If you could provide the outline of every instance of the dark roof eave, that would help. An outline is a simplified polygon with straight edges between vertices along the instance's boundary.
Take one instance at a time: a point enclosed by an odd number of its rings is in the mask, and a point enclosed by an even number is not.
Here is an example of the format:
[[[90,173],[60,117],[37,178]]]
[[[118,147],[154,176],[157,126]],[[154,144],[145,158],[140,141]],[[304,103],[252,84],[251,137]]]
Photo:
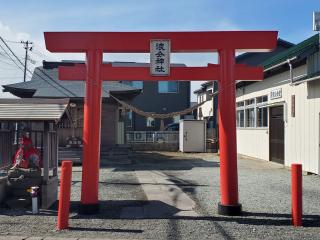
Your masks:
[[[204,91],[202,89],[198,89],[193,92],[194,94],[201,93]]]
[[[36,91],[36,89],[23,89],[19,88],[11,87],[8,85],[2,85],[3,89],[2,91],[5,92],[9,92],[14,95],[18,97],[33,97],[33,96]]]
[[[140,89],[135,89],[137,90],[121,91],[110,91],[110,94],[117,95],[117,96],[121,96],[122,99],[130,99],[135,97],[140,94],[142,90]],[[107,99],[111,98],[110,97],[110,96],[106,98]]]

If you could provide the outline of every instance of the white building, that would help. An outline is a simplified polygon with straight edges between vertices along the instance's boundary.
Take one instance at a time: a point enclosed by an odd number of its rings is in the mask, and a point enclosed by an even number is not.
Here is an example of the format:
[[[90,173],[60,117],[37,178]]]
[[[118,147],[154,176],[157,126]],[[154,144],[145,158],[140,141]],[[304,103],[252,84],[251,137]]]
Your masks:
[[[217,90],[217,82],[211,83],[213,82],[206,82],[201,85],[201,88],[193,92],[198,95],[197,96],[197,103],[203,103],[198,109],[197,119],[200,120],[206,120],[209,128],[215,128],[216,124],[216,118],[213,117],[216,116],[217,110],[217,94],[216,96]]]
[[[318,34],[267,60],[263,63],[265,75],[264,81],[251,83],[247,82],[237,88],[237,145],[238,153],[247,156],[280,163],[289,166],[293,163],[302,163],[304,170],[313,173],[319,174],[320,170],[320,69],[319,36]]]
[[[278,50],[273,52],[273,56],[263,55],[256,53],[243,54],[237,57],[237,62],[249,65],[260,65],[264,67],[264,80],[260,82],[237,82],[237,150],[239,154],[249,157],[280,163],[289,166],[293,163],[302,163],[304,171],[320,174],[320,55],[319,51],[320,45],[320,38],[317,34],[296,45],[285,42],[280,50],[278,41]],[[195,92],[198,96],[198,102],[205,100],[206,92],[210,90],[208,82],[203,87]],[[213,105],[211,101],[202,105],[202,112],[203,118],[215,110],[210,110]],[[281,39],[279,45],[283,44]]]
[[[210,81],[202,84],[200,89],[193,92],[197,95],[197,103],[204,103],[198,108],[198,112],[197,119],[200,120],[206,120],[208,124],[207,125],[208,129],[207,132],[209,136],[212,132],[216,137],[217,119],[218,98],[217,94],[218,90],[218,83]],[[266,53],[246,53],[236,56],[236,62],[240,64],[245,64],[251,66],[255,66],[260,65],[267,59],[291,48],[294,44],[278,38],[277,47],[274,51]]]

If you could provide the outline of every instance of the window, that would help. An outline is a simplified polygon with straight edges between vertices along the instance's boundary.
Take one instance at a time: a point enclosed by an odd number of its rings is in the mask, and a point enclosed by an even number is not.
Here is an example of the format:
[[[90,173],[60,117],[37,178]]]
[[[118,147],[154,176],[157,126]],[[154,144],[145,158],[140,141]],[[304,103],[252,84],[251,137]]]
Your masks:
[[[244,127],[244,110],[237,110],[237,127]]]
[[[264,103],[266,103],[268,100],[268,96],[266,95],[264,96],[258,97],[257,100],[257,104]]]
[[[143,89],[143,81],[122,81],[122,83],[123,83],[130,86],[135,87],[133,88]]]
[[[125,113],[125,126],[128,127],[132,127],[132,119],[133,119],[132,115],[133,115],[131,110],[127,111]]]
[[[244,127],[244,101],[240,101],[242,102],[237,102],[236,104],[237,108],[236,115],[236,123],[237,127]]]
[[[246,116],[246,127],[255,127],[255,117],[254,108],[250,108],[245,110]]]
[[[237,109],[236,113],[237,115],[237,127],[268,127],[268,108],[267,104],[268,100],[268,96],[264,95],[259,97],[250,99],[236,103]]]
[[[243,101],[241,102],[237,102],[237,107],[244,107],[244,102]]]
[[[246,100],[245,103],[245,127],[255,127],[255,98],[251,98],[253,99]]]
[[[146,126],[149,127],[155,127],[155,119],[151,117],[147,117],[146,122]]]
[[[213,96],[212,94],[212,90],[210,90],[206,92],[206,99],[207,101],[212,100]]]
[[[254,105],[254,103],[255,99],[251,99],[244,101],[246,102],[246,106]]]
[[[257,111],[257,127],[267,127],[268,125],[268,108],[266,107],[261,107],[263,108],[258,108]]]
[[[158,84],[158,92],[161,93],[178,93],[178,81],[159,81]]]

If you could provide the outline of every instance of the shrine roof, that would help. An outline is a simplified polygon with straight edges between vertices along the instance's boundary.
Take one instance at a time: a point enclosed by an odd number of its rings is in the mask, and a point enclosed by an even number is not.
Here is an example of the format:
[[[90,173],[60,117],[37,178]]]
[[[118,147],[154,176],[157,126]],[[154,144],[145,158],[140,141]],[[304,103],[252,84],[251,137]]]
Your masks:
[[[9,92],[19,97],[49,98],[83,98],[85,94],[85,81],[62,81],[58,80],[58,69],[57,67],[59,64],[50,62],[52,63],[49,68],[48,63],[44,63],[44,67],[37,67],[34,72],[31,81],[17,83],[5,85],[2,86],[5,92]],[[103,91],[102,95],[105,99],[109,97],[110,92],[115,93],[123,94],[128,93],[138,93],[142,90],[120,82],[114,81],[109,81],[107,82],[103,82]],[[62,63],[62,65],[67,65],[71,63]]]

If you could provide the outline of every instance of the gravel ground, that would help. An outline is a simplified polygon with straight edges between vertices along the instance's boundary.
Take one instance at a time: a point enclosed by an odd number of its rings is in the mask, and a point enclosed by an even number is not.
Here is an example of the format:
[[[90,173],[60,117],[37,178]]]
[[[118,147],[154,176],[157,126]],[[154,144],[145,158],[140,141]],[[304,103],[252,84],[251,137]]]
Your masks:
[[[129,165],[111,165],[100,170],[100,186],[101,214],[92,216],[82,216],[77,214],[77,206],[80,200],[81,172],[81,167],[73,167],[72,202],[70,220],[70,229],[59,232],[55,230],[57,214],[56,209],[41,211],[40,215],[34,216],[25,210],[16,210],[0,209],[0,236],[21,236],[28,237],[35,236],[59,238],[63,237],[86,238],[133,239],[320,239],[320,177],[316,175],[303,175],[304,199],[304,227],[296,228],[291,226],[290,217],[291,200],[290,191],[290,172],[286,169],[279,165],[262,161],[239,158],[239,187],[240,201],[243,205],[244,215],[240,217],[225,217],[217,214],[217,204],[219,200],[219,164],[218,157],[211,154],[194,154],[149,152],[137,154],[132,158],[133,163]],[[148,197],[143,190],[142,185],[151,183],[145,182],[141,183],[137,177],[136,171],[149,171],[166,176],[166,181],[179,188],[191,198],[196,204],[195,211],[198,216],[177,216],[178,209],[161,201],[148,201]],[[159,184],[154,184],[155,192],[164,188]]]

